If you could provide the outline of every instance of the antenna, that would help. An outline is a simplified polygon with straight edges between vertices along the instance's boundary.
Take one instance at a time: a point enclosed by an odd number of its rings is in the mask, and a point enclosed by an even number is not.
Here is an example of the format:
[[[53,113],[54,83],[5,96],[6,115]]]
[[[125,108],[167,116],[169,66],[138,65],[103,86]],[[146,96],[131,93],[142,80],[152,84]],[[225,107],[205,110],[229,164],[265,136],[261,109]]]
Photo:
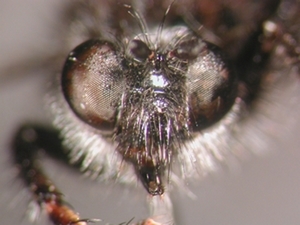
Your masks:
[[[133,18],[137,20],[139,26],[146,41],[149,46],[152,46],[148,36],[148,29],[146,25],[146,23],[143,16],[139,15],[141,14],[135,10],[131,5],[125,4],[124,3],[124,7],[125,7],[129,9],[128,12]]]
[[[156,43],[159,43],[159,41],[161,38],[162,31],[164,26],[167,15],[169,13],[170,9],[174,3],[176,1],[174,0],[169,4],[169,5],[165,12],[162,20],[159,26],[157,34]]]

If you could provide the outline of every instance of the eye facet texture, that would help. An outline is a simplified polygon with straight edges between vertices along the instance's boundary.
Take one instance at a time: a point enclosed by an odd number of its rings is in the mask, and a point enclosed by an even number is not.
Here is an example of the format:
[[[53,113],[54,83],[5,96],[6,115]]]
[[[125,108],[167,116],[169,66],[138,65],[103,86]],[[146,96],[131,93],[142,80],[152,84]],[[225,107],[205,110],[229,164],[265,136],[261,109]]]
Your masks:
[[[122,74],[120,58],[114,45],[110,42],[97,40],[90,40],[78,46],[69,54],[63,70],[62,79],[62,88],[66,99],[73,110],[82,120],[91,125],[98,128],[111,130],[113,128],[119,100],[122,93]]]

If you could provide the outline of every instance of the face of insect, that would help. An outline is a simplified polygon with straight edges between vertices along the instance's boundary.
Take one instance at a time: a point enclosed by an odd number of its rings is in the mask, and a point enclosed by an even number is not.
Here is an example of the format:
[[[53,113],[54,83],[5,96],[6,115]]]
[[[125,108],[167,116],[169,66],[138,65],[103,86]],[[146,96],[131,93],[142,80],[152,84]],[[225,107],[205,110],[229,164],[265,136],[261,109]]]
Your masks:
[[[297,4],[292,0],[277,1],[271,0],[256,2],[227,1],[223,2],[207,0],[195,1],[177,1],[171,6],[169,1],[124,1],[127,5],[113,1],[97,1],[72,1],[63,13],[67,17],[60,19],[64,32],[61,48],[55,58],[63,57],[65,62],[58,81],[52,81],[53,90],[48,91],[47,104],[54,117],[54,126],[59,130],[71,162],[80,164],[82,170],[101,180],[107,181],[112,179],[128,184],[141,183],[151,196],[157,196],[151,198],[152,216],[165,216],[168,220],[173,220],[168,195],[173,186],[183,186],[186,178],[194,178],[215,170],[219,164],[230,161],[233,157],[243,158],[246,150],[259,152],[264,150],[270,134],[280,137],[287,135],[280,120],[286,118],[286,114],[293,118],[295,107],[287,114],[285,108],[290,109],[292,104],[285,100],[298,93],[291,88],[283,89],[279,84],[284,73],[286,84],[291,86],[291,77],[297,78],[297,44],[299,39],[294,28],[298,28],[297,21]],[[209,191],[201,189],[199,205],[190,202],[186,205],[177,199],[183,209],[180,215],[194,215],[180,220],[187,224],[199,224],[198,211],[211,216],[212,220],[201,215],[201,222],[206,223],[221,224],[227,219],[228,211],[223,212],[225,218],[221,219],[214,214],[222,215],[221,207],[230,210],[234,214],[240,206],[231,200],[236,197],[230,184]],[[239,190],[243,190],[242,199],[253,194],[253,184],[264,183],[266,179],[259,180],[245,178],[245,182],[236,181]],[[85,209],[74,208],[86,217],[93,216],[102,218],[101,200]],[[280,94],[272,92],[272,98],[265,94],[265,86],[284,91]],[[262,173],[264,166],[257,165],[253,176]],[[243,217],[237,223],[234,217],[230,224],[246,224]],[[60,188],[67,196],[70,188]],[[261,199],[271,193],[265,194],[256,194]],[[81,192],[87,189],[82,188],[77,196],[86,196]],[[260,218],[262,210],[258,210],[256,218]],[[165,224],[170,222],[162,222],[155,217],[157,223]],[[281,181],[271,188],[281,187]],[[247,215],[247,210],[237,214]],[[280,165],[281,160],[275,161],[275,165]],[[200,30],[198,22],[204,25]],[[189,193],[184,187],[182,193]],[[100,194],[98,188],[93,192]],[[82,199],[76,201],[84,204]],[[209,208],[214,208],[213,213]]]
[[[62,77],[62,85],[65,97],[73,110],[83,121],[100,130],[110,131],[118,145],[117,149],[125,160],[132,163],[138,175],[148,192],[153,195],[164,194],[162,179],[166,168],[170,168],[173,155],[180,154],[181,144],[192,137],[192,134],[217,122],[232,107],[235,97],[236,89],[235,74],[229,70],[216,47],[207,43],[191,31],[184,27],[176,27],[163,30],[159,37],[150,38],[146,34],[126,39],[127,43],[116,43],[100,40],[90,40],[80,45],[70,53],[65,65]]]

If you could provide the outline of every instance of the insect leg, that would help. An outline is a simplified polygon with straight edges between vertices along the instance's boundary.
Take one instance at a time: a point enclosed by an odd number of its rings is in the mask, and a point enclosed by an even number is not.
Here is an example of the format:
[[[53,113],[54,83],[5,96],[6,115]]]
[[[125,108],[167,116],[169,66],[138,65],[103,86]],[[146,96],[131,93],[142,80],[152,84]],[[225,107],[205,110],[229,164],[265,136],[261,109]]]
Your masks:
[[[48,215],[50,220],[56,225],[86,225],[90,222],[96,222],[96,219],[81,219],[77,213],[71,209],[69,205],[64,201],[61,193],[50,179],[45,175],[37,158],[37,152],[42,149],[55,157],[66,160],[66,156],[62,155],[62,147],[56,131],[46,129],[39,126],[23,126],[16,134],[13,145],[14,157],[15,162],[19,167],[21,177],[34,196],[34,200],[38,203],[40,207],[44,209]]]

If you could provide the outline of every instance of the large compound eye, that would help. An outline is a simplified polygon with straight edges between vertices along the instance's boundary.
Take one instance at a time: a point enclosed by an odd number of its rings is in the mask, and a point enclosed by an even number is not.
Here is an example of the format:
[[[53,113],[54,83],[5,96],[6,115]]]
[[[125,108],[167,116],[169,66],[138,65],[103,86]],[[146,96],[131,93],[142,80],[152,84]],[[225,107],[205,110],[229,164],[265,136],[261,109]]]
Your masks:
[[[89,40],[75,48],[69,55],[64,66],[62,77],[62,87],[65,98],[73,110],[82,120],[91,125],[100,129],[110,130],[113,128],[120,98],[123,90],[122,79],[121,57],[117,52],[114,45],[110,42],[98,40]]]
[[[180,47],[174,55],[178,54],[178,58],[184,58],[189,61],[189,63],[187,74],[187,87],[189,99],[189,114],[191,126],[194,131],[200,130],[209,126],[215,123],[223,117],[231,108],[235,100],[237,87],[236,77],[233,71],[229,69],[217,48],[211,44],[205,42],[198,37],[197,41],[194,39],[183,42],[179,47]]]

